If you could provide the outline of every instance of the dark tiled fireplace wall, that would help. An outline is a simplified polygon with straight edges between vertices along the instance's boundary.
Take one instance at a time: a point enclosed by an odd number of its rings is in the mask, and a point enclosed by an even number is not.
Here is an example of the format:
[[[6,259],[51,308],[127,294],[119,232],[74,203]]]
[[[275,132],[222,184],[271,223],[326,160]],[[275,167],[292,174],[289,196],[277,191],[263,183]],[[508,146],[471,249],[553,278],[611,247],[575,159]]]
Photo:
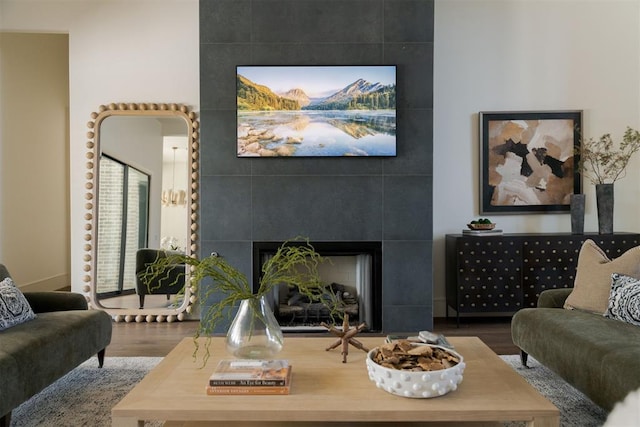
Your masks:
[[[200,0],[201,209],[200,216],[201,256],[216,251],[252,278],[252,241],[283,241],[301,234],[316,242],[347,241],[382,241],[382,327],[385,332],[415,331],[432,328],[432,206],[433,30],[434,0]],[[250,65],[360,65],[397,64],[397,126],[398,154],[395,158],[236,158],[235,66]]]

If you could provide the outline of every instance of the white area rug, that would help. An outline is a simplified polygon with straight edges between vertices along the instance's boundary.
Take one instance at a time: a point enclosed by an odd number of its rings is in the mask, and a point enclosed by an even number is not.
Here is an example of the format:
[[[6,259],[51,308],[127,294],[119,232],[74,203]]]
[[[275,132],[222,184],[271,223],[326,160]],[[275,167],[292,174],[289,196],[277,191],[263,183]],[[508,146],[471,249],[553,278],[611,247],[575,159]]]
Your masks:
[[[97,368],[97,358],[92,358],[17,408],[13,411],[11,427],[74,427],[79,426],[106,427],[111,425],[111,410],[146,374],[163,359],[158,357],[107,357],[102,369]],[[531,384],[561,410],[561,427],[590,427],[601,426],[606,419],[607,414],[583,395],[546,368],[533,359],[529,357],[529,370],[520,366],[519,356],[500,356]],[[162,423],[145,423],[148,426],[156,426]],[[518,423],[509,423],[508,426],[518,426]]]
[[[519,354],[500,357],[511,366],[535,388],[561,411],[560,427],[595,427],[603,425],[607,417],[608,413],[595,404],[582,393],[571,386],[554,373],[529,356],[527,364],[528,368],[522,367]],[[517,426],[519,423],[510,423],[509,425]]]
[[[106,357],[102,370],[98,366],[97,357],[93,357],[12,411],[11,427],[88,427],[111,426],[111,409],[154,367],[161,361],[162,357]]]

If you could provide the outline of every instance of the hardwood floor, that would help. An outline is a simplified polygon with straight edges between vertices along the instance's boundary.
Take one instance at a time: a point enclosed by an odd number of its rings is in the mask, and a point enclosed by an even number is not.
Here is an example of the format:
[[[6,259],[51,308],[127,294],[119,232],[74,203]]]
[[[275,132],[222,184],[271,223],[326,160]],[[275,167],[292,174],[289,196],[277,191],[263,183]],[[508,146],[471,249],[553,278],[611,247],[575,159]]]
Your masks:
[[[446,336],[477,336],[497,354],[501,355],[520,354],[520,349],[514,345],[511,336],[511,317],[504,317],[490,318],[480,317],[478,318],[467,318],[461,319],[459,328],[457,327],[455,318],[451,318],[447,320],[444,318],[436,318],[434,321],[434,331]]]
[[[195,320],[171,323],[113,323],[113,335],[112,340],[106,351],[106,356],[141,356],[162,357],[169,353],[183,338],[193,336],[198,324]],[[456,325],[455,319],[435,318],[434,323],[434,332],[441,333],[446,336],[477,336],[498,354],[519,354],[519,349],[512,343],[510,329],[510,317],[501,317],[499,318],[469,318],[461,319],[459,329]]]
[[[144,356],[155,357],[160,356],[165,357],[183,338],[193,336],[198,324],[198,321],[182,321],[184,322],[162,323],[155,322],[151,323],[136,323],[114,322],[113,324],[111,344],[106,348],[106,356]]]

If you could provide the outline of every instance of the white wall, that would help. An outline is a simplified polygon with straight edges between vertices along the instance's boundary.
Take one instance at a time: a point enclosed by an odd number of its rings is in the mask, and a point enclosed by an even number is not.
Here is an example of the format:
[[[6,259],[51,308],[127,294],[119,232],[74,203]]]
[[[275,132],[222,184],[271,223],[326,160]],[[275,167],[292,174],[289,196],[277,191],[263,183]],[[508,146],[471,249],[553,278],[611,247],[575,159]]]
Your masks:
[[[434,316],[443,316],[445,305],[444,270],[444,234],[459,233],[470,220],[479,216],[479,162],[478,111],[554,110],[583,109],[583,129],[587,138],[610,132],[614,138],[620,139],[627,125],[640,130],[640,2],[636,0],[558,0],[554,1],[496,0],[435,0],[434,88],[434,160],[434,201]],[[628,175],[615,185],[615,231],[640,232],[638,213],[640,209],[640,155],[630,163]],[[568,214],[541,214],[537,215],[497,215],[490,217],[506,232],[570,232],[570,219]],[[587,201],[584,231],[597,232],[594,186],[585,180],[583,186]]]
[[[87,123],[92,112],[97,111],[99,105],[115,102],[132,102],[183,103],[198,112],[199,98],[199,19],[198,0],[106,0],[98,1],[54,0],[0,0],[0,31],[60,32],[69,34],[70,126],[71,261],[71,278],[73,291],[81,291],[83,286],[84,225],[85,163]]]
[[[54,290],[69,286],[70,250],[69,192],[68,187],[69,172],[68,151],[69,129],[68,125],[69,103],[68,72],[68,37],[64,34],[34,34],[13,32],[0,34],[0,230],[0,261],[6,265],[16,283],[25,290]]]
[[[190,164],[186,161],[190,158],[187,154],[188,140],[188,136],[164,136],[165,151],[162,180],[162,189],[165,190],[172,188],[179,191],[185,191],[189,188],[190,182]],[[186,250],[187,246],[187,239],[189,236],[189,228],[184,225],[188,223],[188,204],[175,206],[161,206],[161,224],[157,247],[160,247],[163,239],[168,238],[172,238],[176,240],[176,244],[180,250]],[[173,150],[170,156],[166,155],[167,147],[179,147],[175,153],[175,165],[173,159]]]

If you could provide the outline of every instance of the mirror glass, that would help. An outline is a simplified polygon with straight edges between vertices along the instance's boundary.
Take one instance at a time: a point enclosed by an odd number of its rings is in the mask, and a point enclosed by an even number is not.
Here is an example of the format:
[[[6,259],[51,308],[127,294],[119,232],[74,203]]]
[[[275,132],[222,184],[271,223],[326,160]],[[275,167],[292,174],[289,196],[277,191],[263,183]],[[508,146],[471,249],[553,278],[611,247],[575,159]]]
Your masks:
[[[195,224],[197,176],[197,122],[185,107],[174,105],[137,104],[133,105],[112,104],[91,116],[96,119],[88,125],[94,129],[87,135],[94,140],[89,142],[88,187],[87,205],[89,222],[88,245],[87,289],[93,306],[110,312],[116,321],[165,321],[182,320],[194,301],[187,282],[149,293],[136,278],[136,273],[160,250],[177,251],[191,255],[195,249]]]

